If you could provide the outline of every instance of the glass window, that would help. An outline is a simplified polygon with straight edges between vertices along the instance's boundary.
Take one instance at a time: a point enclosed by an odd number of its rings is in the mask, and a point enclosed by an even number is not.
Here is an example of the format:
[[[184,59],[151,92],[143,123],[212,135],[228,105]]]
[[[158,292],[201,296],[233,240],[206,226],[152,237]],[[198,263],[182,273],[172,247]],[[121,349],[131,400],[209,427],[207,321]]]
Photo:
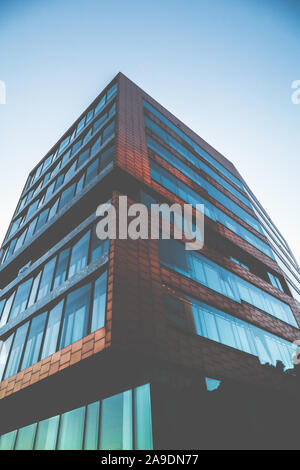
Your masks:
[[[21,313],[26,309],[27,304],[31,288],[33,279],[31,278],[19,285],[14,302],[11,312],[10,319],[11,320]]]
[[[104,107],[106,98],[105,96],[105,94],[101,100],[100,100],[95,109],[95,116],[100,112],[103,107]]]
[[[56,182],[55,191],[59,189],[62,185],[64,182],[64,178],[65,176],[63,172],[62,174],[60,174],[57,178]]]
[[[98,173],[99,163],[99,159],[97,158],[96,160],[89,165],[86,171],[86,174],[85,185],[88,185],[90,181],[96,177]]]
[[[78,150],[81,146],[82,142],[82,139],[80,139],[73,145],[72,150],[72,158],[74,155]]]
[[[80,193],[82,190],[84,186],[84,184],[85,174],[83,173],[79,180],[78,180],[76,188],[76,193],[75,193],[76,195]]]
[[[13,333],[5,340],[0,348],[0,380],[1,382],[7,360],[10,350],[12,342],[14,335],[14,333]]]
[[[77,163],[77,159],[66,172],[65,175],[64,183],[68,182],[73,176],[76,170]]]
[[[56,256],[49,261],[49,262],[45,264],[41,281],[39,289],[38,296],[37,300],[39,300],[46,296],[50,291],[51,289],[52,282],[56,261]]]
[[[92,146],[91,153],[91,157],[95,155],[99,150],[101,146],[101,136],[99,136]]]
[[[98,446],[99,418],[99,412],[100,404],[98,401],[87,406],[86,426],[85,433],[85,441],[84,450],[97,450]]]
[[[68,249],[63,250],[59,255],[58,261],[55,274],[54,283],[53,287],[54,289],[62,284],[66,279],[66,274],[67,270],[70,251],[70,248],[66,248]]]
[[[1,300],[0,303],[0,321],[1,319],[2,314],[5,304],[6,300],[5,298]]]
[[[103,143],[112,136],[114,135],[114,132],[115,124],[113,120],[104,130],[103,133]]]
[[[100,167],[101,171],[112,162],[114,157],[115,147],[113,146],[111,146],[101,154],[101,160]]]
[[[17,430],[15,430],[1,436],[0,441],[0,450],[13,450],[17,433]]]
[[[82,448],[84,426],[85,412],[85,407],[82,407],[62,414],[61,418],[61,422],[58,443],[58,450],[81,450]]]
[[[46,224],[48,217],[49,212],[49,208],[46,209],[40,213],[40,217],[39,215],[38,221],[35,232],[36,232]]]
[[[83,139],[83,145],[85,145],[88,141],[90,138],[92,134],[92,129],[91,127],[85,135]]]
[[[29,324],[29,322],[23,325],[17,330],[15,335],[13,345],[10,354],[4,378],[7,378],[17,373],[18,372],[19,364],[25,341]]]
[[[39,203],[39,199],[38,199],[35,201],[29,206],[26,218],[26,220],[28,220],[32,214],[36,211],[37,208]]]
[[[53,417],[39,422],[38,427],[37,435],[35,445],[35,450],[55,450],[56,446],[57,437],[59,421],[59,416],[55,416]]]
[[[92,239],[91,258],[91,262],[99,258],[109,251],[109,240],[102,240],[98,238],[95,227],[93,227],[92,232]]]
[[[25,229],[22,233],[17,240],[17,242],[15,246],[14,253],[15,253],[22,247],[26,234],[26,230],[28,229]]]
[[[127,391],[103,400],[102,405],[101,422],[100,445],[101,450],[133,450],[132,433],[132,390]]]
[[[28,230],[26,236],[25,242],[27,242],[33,235],[35,231],[38,219],[37,216],[29,225]]]
[[[83,151],[79,154],[78,163],[78,168],[80,168],[89,158],[90,149],[89,148]]]
[[[135,450],[153,450],[152,429],[151,400],[150,395],[150,383],[142,386],[135,388],[134,392],[135,410]]]
[[[68,276],[68,280],[72,277],[87,265],[89,246],[90,235],[90,231],[88,231],[73,247],[72,249],[70,265]]]
[[[49,221],[53,218],[57,211],[59,199],[58,198],[52,206],[49,213],[48,221]]]
[[[76,135],[78,135],[80,133],[84,126],[86,116],[84,116],[78,124],[77,127]]]
[[[37,316],[32,320],[27,340],[23,359],[22,363],[21,370],[25,369],[38,361],[45,325],[46,320],[47,316],[46,312]]]
[[[88,284],[72,292],[67,296],[65,312],[61,339],[60,344],[60,349],[61,349],[75,342],[83,337],[87,335],[87,330],[89,310],[91,290],[91,285]]]
[[[95,283],[93,309],[92,315],[91,332],[93,332],[101,328],[105,325],[106,301],[107,279],[107,271],[100,276],[100,277]]]
[[[40,271],[35,278],[33,284],[29,300],[28,304],[28,308],[34,304],[36,300],[36,297],[40,281],[41,275],[42,272]]]
[[[1,327],[5,324],[6,324],[11,308],[14,299],[15,293],[14,291],[6,302],[5,306],[3,310],[1,319],[0,323],[0,327]]]
[[[45,196],[44,203],[46,203],[50,198],[53,193],[55,185],[55,181],[51,183],[48,187],[46,191]]]
[[[94,112],[93,108],[92,110],[90,110],[87,114],[86,121],[86,125],[92,120]]]
[[[71,201],[74,195],[76,183],[74,183],[65,190],[63,192],[61,196],[59,207],[59,211],[60,210],[67,204]]]
[[[62,301],[57,305],[50,311],[45,336],[41,357],[42,360],[47,357],[56,352],[59,332],[60,328],[63,306],[64,302]]]
[[[94,124],[93,127],[93,133],[95,133],[102,125],[106,120],[107,119],[107,115],[106,113],[103,115],[98,119],[97,120]]]

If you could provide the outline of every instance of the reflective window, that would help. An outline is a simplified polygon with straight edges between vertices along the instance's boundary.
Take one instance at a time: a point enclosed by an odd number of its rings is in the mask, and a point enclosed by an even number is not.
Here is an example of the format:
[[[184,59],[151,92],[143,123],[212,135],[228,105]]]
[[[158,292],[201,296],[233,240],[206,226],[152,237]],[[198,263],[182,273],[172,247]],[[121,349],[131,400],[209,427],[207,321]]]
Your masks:
[[[32,284],[32,278],[30,278],[19,286],[16,295],[11,312],[10,319],[10,320],[13,319],[22,312],[26,309],[28,299],[30,291]]]
[[[67,270],[69,257],[70,253],[70,248],[68,248],[64,250],[59,254],[58,261],[56,269],[54,281],[53,288],[55,288],[59,286],[65,281],[66,277]]]
[[[27,340],[23,359],[21,369],[22,370],[37,362],[39,358],[40,351],[46,320],[47,314],[46,312],[39,315],[32,320]]]
[[[63,306],[63,301],[62,301],[57,305],[50,311],[47,325],[45,335],[44,343],[42,352],[41,359],[43,359],[49,356],[54,353],[57,349],[57,344],[61,321]]]
[[[231,272],[213,262],[196,252],[186,251],[183,244],[173,240],[159,240],[160,254],[161,262],[169,267],[178,271],[217,292],[238,302],[244,301],[265,312],[279,319],[296,327],[298,327],[290,306]]]
[[[81,450],[82,448],[84,427],[85,411],[85,407],[82,407],[63,414],[61,418],[60,430],[58,442],[58,450]]]
[[[87,265],[89,248],[90,232],[89,230],[73,247],[72,249],[70,265],[68,276],[69,279],[81,270]]]
[[[130,390],[103,400],[102,404],[101,423],[100,446],[101,450],[133,450],[132,429],[133,425],[132,420],[132,392]]]
[[[56,445],[57,437],[59,422],[59,415],[51,418],[38,422],[38,427],[35,446],[35,450],[56,450]]]
[[[67,296],[65,312],[60,347],[61,349],[80,339],[87,334],[87,329],[91,288],[90,283],[72,292]]]
[[[95,282],[94,292],[93,307],[92,317],[91,332],[93,332],[101,328],[105,325],[106,300],[107,280],[107,271]]]
[[[190,297],[186,297],[186,302],[182,300],[165,294],[164,300],[167,317],[172,320],[172,312],[176,303],[176,312],[180,309],[182,316],[186,316],[188,325],[191,325],[191,329],[201,336],[242,351],[257,356],[262,364],[269,363],[276,366],[277,361],[281,361],[287,369],[295,367],[292,359],[297,347],[290,342],[255,326],[221,311]]]
[[[38,294],[37,300],[39,300],[46,296],[50,291],[51,289],[53,277],[56,261],[56,257],[54,257],[45,265],[42,276]]]
[[[15,335],[14,340],[10,354],[5,373],[4,378],[7,378],[17,373],[26,337],[29,324],[28,322],[21,326],[17,331]]]
[[[100,449],[115,450],[133,450],[135,441],[135,450],[152,450],[153,446],[152,439],[152,430],[150,385],[146,384],[90,404],[41,421],[0,436],[0,450],[7,450],[20,449],[33,450],[52,450],[56,449],[63,450],[96,450],[100,439]],[[135,419],[133,427],[133,408]],[[16,446],[14,445],[18,434]]]
[[[37,424],[35,423],[28,426],[24,427],[19,430],[15,447],[15,450],[32,450],[34,442]]]

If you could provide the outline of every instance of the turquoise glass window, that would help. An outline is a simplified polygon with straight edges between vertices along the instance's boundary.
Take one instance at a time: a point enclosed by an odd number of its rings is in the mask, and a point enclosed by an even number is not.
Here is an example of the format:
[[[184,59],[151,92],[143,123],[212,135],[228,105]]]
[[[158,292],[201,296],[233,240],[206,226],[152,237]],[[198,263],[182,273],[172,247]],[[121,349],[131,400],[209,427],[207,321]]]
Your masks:
[[[152,427],[151,402],[150,393],[150,384],[146,384],[135,388],[134,392],[135,414],[135,446],[136,450],[153,450]]]
[[[104,272],[100,278],[96,280],[94,289],[93,310],[92,314],[91,333],[98,329],[103,327],[105,323],[106,303],[107,279],[107,272]]]
[[[84,450],[98,450],[98,444],[99,422],[99,418],[100,402],[98,401],[87,406],[85,437],[84,446]]]
[[[58,442],[58,450],[81,450],[83,442],[84,423],[85,415],[85,407],[82,407],[62,414],[61,419],[60,430]]]
[[[19,430],[15,447],[15,450],[33,450],[33,448],[37,424],[35,423],[28,426],[24,427],[20,429]]]
[[[41,360],[49,356],[55,352],[57,348],[57,345],[62,313],[63,307],[63,301],[62,301],[57,305],[49,312],[49,316],[45,334],[45,337],[41,356]]]
[[[59,416],[54,416],[54,417],[38,422],[38,427],[35,445],[34,450],[55,450],[56,446],[57,437],[59,424]]]
[[[101,422],[100,445],[101,450],[133,450],[132,425],[132,391],[130,390],[125,392],[118,394],[103,400],[102,405]]]

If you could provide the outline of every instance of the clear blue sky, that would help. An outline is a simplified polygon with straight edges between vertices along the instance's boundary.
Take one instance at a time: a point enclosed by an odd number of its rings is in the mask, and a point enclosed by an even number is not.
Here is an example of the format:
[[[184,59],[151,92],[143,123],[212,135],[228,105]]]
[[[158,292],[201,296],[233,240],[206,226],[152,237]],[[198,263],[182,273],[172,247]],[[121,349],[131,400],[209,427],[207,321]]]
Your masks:
[[[0,0],[0,80],[5,81],[7,89],[7,105],[0,105],[0,238],[3,238],[28,173],[114,75],[120,70],[171,111],[235,164],[287,240],[299,261],[300,257],[299,177],[300,171],[299,145],[300,125],[300,105],[293,105],[291,99],[291,85],[294,80],[300,80],[300,2],[295,0],[113,0]]]

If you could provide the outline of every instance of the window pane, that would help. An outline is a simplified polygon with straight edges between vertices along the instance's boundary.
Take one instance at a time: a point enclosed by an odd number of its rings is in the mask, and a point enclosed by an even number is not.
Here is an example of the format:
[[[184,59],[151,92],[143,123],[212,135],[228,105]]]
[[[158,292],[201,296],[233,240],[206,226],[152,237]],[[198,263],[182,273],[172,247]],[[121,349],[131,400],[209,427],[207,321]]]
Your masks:
[[[59,206],[59,210],[60,210],[67,204],[71,201],[74,195],[75,189],[75,183],[74,183],[64,191],[63,192],[61,196],[61,198]]]
[[[14,430],[1,436],[0,441],[0,450],[13,450],[16,437],[17,433],[17,430]]]
[[[12,348],[6,370],[4,378],[8,378],[18,372],[19,364],[23,348],[25,341],[29,323],[28,321],[27,323],[20,327],[16,332]]]
[[[66,274],[68,263],[69,256],[70,252],[70,248],[67,248],[59,254],[58,264],[57,264],[54,282],[54,286],[53,287],[54,289],[59,286],[64,282],[66,278]]]
[[[85,185],[89,184],[89,182],[97,176],[98,172],[99,163],[99,159],[97,158],[94,162],[89,165],[86,171],[86,174]]]
[[[153,450],[152,433],[152,422],[151,409],[150,388],[150,384],[147,384],[136,388],[134,392],[135,406],[135,450]]]
[[[44,226],[47,221],[49,212],[49,208],[48,208],[41,212],[41,213],[39,217],[35,232],[36,232],[41,228]]]
[[[78,160],[78,168],[79,168],[88,160],[89,156],[90,149],[89,148],[80,153]]]
[[[132,392],[130,390],[103,400],[102,404],[100,442],[100,450],[132,450],[133,446],[132,439]]]
[[[69,279],[86,266],[87,264],[89,246],[90,234],[90,230],[73,246],[72,250],[70,266],[69,270],[68,279]]]
[[[59,422],[59,416],[56,416],[39,422],[36,441],[35,446],[35,450],[55,450],[56,446],[57,435]]]
[[[59,435],[58,446],[58,450],[81,450],[82,448],[83,435],[84,425],[85,411],[85,407],[82,407],[63,414],[61,417],[61,423]]]
[[[35,303],[36,299],[37,291],[38,289],[41,276],[41,270],[37,275],[34,280],[33,285],[30,296],[28,304],[28,308]]]
[[[114,146],[111,146],[101,154],[100,167],[101,171],[103,169],[113,161],[114,154],[115,148]]]
[[[41,358],[42,360],[55,352],[57,348],[57,343],[59,332],[61,320],[62,311],[63,307],[63,300],[51,310],[49,314],[49,318],[45,335],[44,343]]]
[[[7,360],[10,350],[12,342],[14,336],[14,332],[11,336],[4,341],[1,348],[0,349],[0,380],[1,382]]]
[[[106,298],[107,276],[107,272],[105,272],[95,283],[94,297],[92,318],[91,331],[92,333],[98,329],[103,327],[105,323],[106,303]]]
[[[15,293],[14,291],[13,293],[6,302],[4,309],[2,313],[2,315],[0,323],[0,327],[6,324],[11,308],[14,299]]]
[[[86,427],[85,432],[85,444],[84,446],[85,450],[97,450],[98,443],[99,421],[99,408],[100,402],[96,402],[88,405],[87,410]]]
[[[19,429],[15,450],[32,450],[33,448],[34,441],[37,424],[35,423],[28,426]]]
[[[111,137],[114,133],[114,129],[115,125],[114,122],[112,122],[104,129],[103,134],[103,142],[104,142]]]
[[[21,370],[22,370],[37,362],[39,358],[40,349],[44,331],[47,316],[46,312],[39,315],[32,320],[27,341],[24,355],[22,363]]]
[[[98,238],[95,227],[93,227],[92,232],[92,239],[91,258],[91,262],[107,253],[109,249],[109,240],[102,240]]]
[[[64,183],[68,182],[71,179],[75,172],[77,164],[77,159],[66,172],[65,175]]]
[[[66,305],[66,309],[64,318],[60,349],[65,347],[86,336],[90,301],[91,285],[88,284],[72,292],[67,296]]]
[[[59,200],[58,198],[52,206],[49,213],[48,221],[50,221],[54,216],[56,214]]]
[[[44,268],[38,295],[38,299],[36,300],[39,300],[44,297],[50,292],[53,276],[56,261],[56,257],[53,257],[44,267]]]
[[[10,316],[10,320],[14,318],[25,310],[29,296],[32,283],[32,278],[31,278],[19,285]]]

